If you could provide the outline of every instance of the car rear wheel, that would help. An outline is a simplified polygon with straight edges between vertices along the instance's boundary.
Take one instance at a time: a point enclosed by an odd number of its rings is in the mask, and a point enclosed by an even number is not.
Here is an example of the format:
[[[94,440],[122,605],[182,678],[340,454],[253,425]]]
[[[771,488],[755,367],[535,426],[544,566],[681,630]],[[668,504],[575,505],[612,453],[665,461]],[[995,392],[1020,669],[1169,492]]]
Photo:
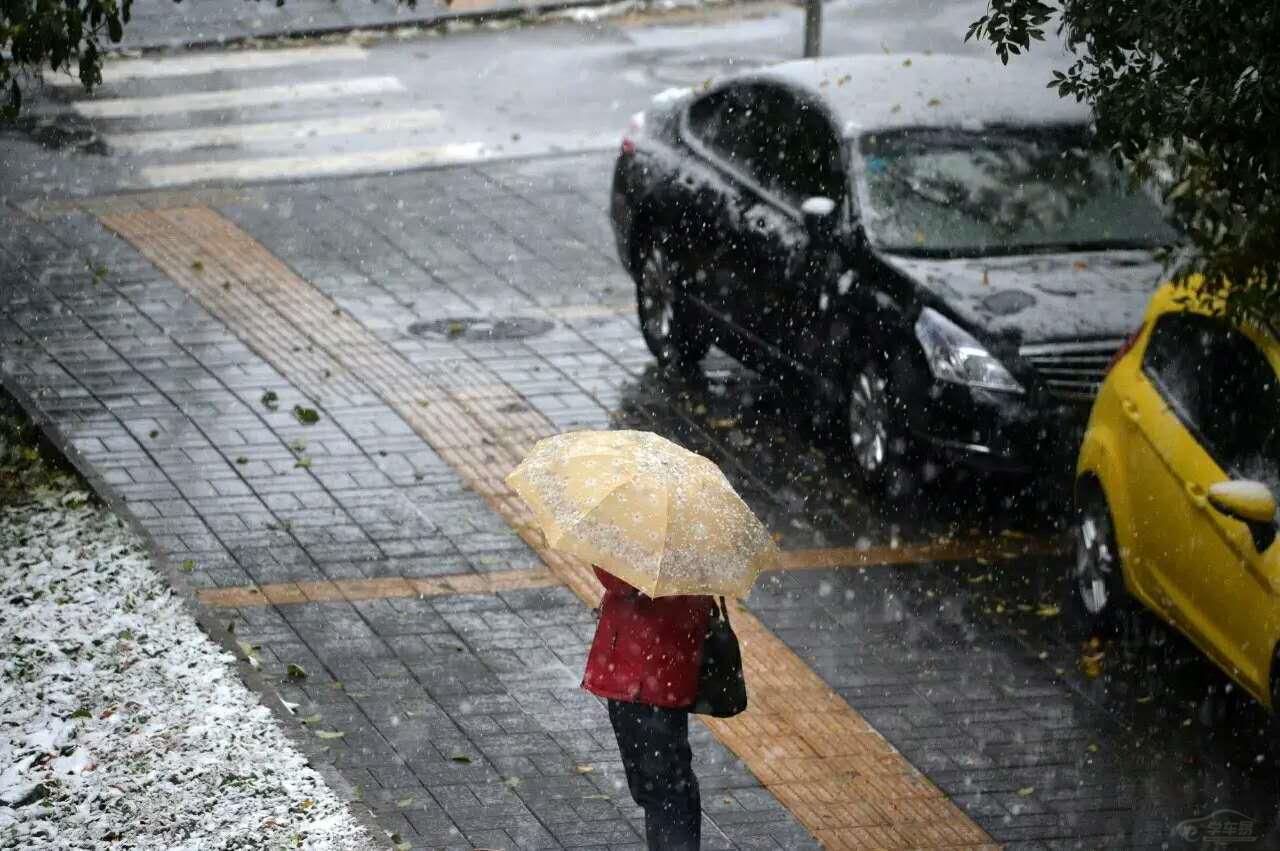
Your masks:
[[[1126,603],[1126,598],[1120,553],[1116,543],[1111,514],[1105,498],[1093,487],[1082,500],[1077,512],[1074,532],[1075,542],[1075,558],[1072,574],[1073,597],[1086,621],[1093,627],[1110,629],[1117,626]]]
[[[696,366],[705,356],[711,345],[710,336],[697,320],[683,296],[688,273],[673,252],[670,236],[659,231],[650,238],[640,257],[636,278],[638,315],[642,334],[649,349],[662,366],[686,369]]]
[[[855,370],[846,392],[845,419],[848,452],[861,483],[894,502],[903,502],[917,492],[920,477],[909,465],[906,439],[896,427],[893,415],[895,404],[886,370],[872,358]]]

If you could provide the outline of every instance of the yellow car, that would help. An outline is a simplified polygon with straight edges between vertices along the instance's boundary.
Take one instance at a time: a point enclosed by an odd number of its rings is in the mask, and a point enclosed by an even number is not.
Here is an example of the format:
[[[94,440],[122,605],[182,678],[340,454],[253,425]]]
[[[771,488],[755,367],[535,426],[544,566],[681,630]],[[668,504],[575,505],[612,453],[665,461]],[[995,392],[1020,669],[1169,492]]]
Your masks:
[[[1184,633],[1235,681],[1270,709],[1278,697],[1280,633],[1280,546],[1276,546],[1276,493],[1280,480],[1280,341],[1263,327],[1230,325],[1186,301],[1186,291],[1167,285],[1154,296],[1142,327],[1116,357],[1095,403],[1077,463],[1076,552],[1072,588],[1081,609],[1098,626],[1109,624],[1132,597]]]

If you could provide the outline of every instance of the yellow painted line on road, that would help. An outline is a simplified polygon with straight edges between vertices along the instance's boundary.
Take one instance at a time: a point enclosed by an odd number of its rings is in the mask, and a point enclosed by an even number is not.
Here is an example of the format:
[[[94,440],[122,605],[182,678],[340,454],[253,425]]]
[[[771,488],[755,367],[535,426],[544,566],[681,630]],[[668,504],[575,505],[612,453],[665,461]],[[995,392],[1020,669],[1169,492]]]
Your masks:
[[[236,608],[316,602],[346,601],[351,602],[403,598],[420,598],[467,594],[491,594],[503,591],[531,589],[560,585],[559,580],[545,569],[523,569],[486,573],[458,573],[426,578],[392,577],[321,581],[304,581],[247,586],[200,589],[196,598],[204,605],[217,608]]]
[[[555,433],[557,428],[484,364],[465,358],[416,366],[342,310],[229,220],[206,208],[110,213],[100,221],[135,245],[154,264],[236,332],[250,346],[297,386],[312,387],[311,375],[330,367],[385,400],[541,557],[552,575],[593,606],[602,593],[589,565],[546,548],[527,508],[503,480],[539,438]],[[985,832],[900,754],[802,660],[749,611],[738,606],[733,617],[741,642],[752,708],[733,719],[701,719],[825,847],[833,849],[997,849]]]
[[[1031,555],[1060,555],[1069,551],[1066,540],[1035,537],[1020,538],[972,539],[953,540],[894,546],[807,549],[784,551],[782,561],[776,569],[784,571],[871,567],[946,562],[1011,560]]]

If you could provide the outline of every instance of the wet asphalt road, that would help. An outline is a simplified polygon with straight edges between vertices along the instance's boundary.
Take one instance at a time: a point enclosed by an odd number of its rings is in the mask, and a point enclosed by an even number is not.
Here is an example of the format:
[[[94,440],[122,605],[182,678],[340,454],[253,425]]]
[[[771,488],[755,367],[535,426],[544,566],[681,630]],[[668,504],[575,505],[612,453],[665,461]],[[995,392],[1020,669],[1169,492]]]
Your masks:
[[[853,658],[864,672],[883,670],[851,684],[861,709],[924,771],[942,778],[964,766],[935,760],[946,743],[899,726],[923,686],[913,683],[909,700],[891,672],[923,663],[986,677],[1003,667],[1052,697],[1061,714],[1033,731],[1005,730],[996,711],[987,718],[992,759],[1014,746],[1034,766],[1060,765],[1065,784],[1089,789],[1087,819],[1113,820],[1080,833],[1127,832],[1136,846],[1209,847],[1204,836],[1180,841],[1175,825],[1226,808],[1252,820],[1237,847],[1276,848],[1278,771],[1266,751],[1268,735],[1264,714],[1182,641],[1139,614],[1120,636],[1092,636],[1073,615],[1066,593],[1066,558],[1047,556],[800,573],[766,581],[757,596],[773,627],[829,681],[840,680]],[[363,110],[434,109],[442,118],[421,136],[406,130],[401,143],[485,143],[499,156],[546,155],[611,146],[631,113],[666,86],[695,84],[723,69],[790,58],[799,42],[798,12],[791,10],[757,19],[667,26],[557,26],[372,43],[358,73],[396,77],[404,89],[385,102],[358,102]],[[666,433],[718,460],[748,499],[761,508],[788,548],[887,546],[969,535],[1010,539],[1058,536],[1067,520],[1065,482],[942,481],[905,507],[880,505],[858,490],[832,440],[793,415],[806,401],[720,357],[700,377],[677,379],[651,369],[624,387],[614,423]],[[120,121],[75,120],[80,136],[0,132],[0,183],[7,202],[139,188],[142,167],[190,162],[191,153],[125,154],[94,143],[100,132],[150,132],[286,118],[323,118],[352,107],[352,100],[315,108],[287,105],[269,116],[232,110],[212,116],[140,114]],[[827,19],[830,52],[869,52],[905,49],[965,53],[959,37],[976,4],[882,3],[841,6]],[[288,150],[304,157],[380,150],[398,130],[386,127],[332,144],[303,139]],[[260,86],[293,83],[314,72],[291,68],[262,75],[211,74],[193,83],[209,91],[242,81]],[[285,149],[253,140],[200,154],[203,162],[281,154]],[[144,77],[101,97],[149,97],[174,92],[174,81]],[[33,116],[66,116],[70,94],[52,90],[36,102]],[[582,219],[602,217],[607,158],[589,159],[601,202],[580,210]],[[1000,805],[1007,809],[1044,806],[1020,791],[1015,764]],[[622,285],[598,296],[622,308],[631,296]],[[803,621],[787,620],[797,601],[804,601]],[[963,801],[962,776],[948,790]],[[527,191],[540,191],[536,174]],[[881,715],[867,711],[879,699]]]

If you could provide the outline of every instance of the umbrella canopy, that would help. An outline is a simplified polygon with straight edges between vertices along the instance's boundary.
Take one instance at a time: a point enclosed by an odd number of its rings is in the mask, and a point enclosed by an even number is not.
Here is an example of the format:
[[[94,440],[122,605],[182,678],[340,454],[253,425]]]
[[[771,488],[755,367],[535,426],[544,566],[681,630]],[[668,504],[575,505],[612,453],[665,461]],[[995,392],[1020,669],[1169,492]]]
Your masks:
[[[529,505],[549,547],[581,557],[653,597],[684,594],[747,595],[758,573],[774,564],[780,554],[771,536],[714,463],[657,435],[638,431],[579,431],[540,440],[526,459],[507,477],[507,482]]]

